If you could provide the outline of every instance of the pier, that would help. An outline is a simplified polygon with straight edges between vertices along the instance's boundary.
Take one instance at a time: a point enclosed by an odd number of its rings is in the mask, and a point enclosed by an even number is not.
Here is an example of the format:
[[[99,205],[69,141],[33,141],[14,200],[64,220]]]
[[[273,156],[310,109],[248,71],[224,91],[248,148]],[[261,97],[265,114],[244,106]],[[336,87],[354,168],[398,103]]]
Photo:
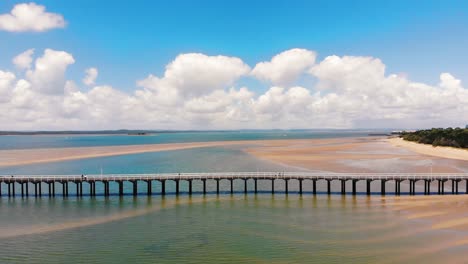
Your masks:
[[[214,192],[220,194],[220,181],[227,181],[230,185],[230,193],[234,193],[234,180],[243,180],[243,188],[235,192],[249,192],[258,193],[257,181],[271,181],[271,193],[279,192],[290,193],[289,183],[295,181],[298,186],[297,193],[310,192],[317,195],[317,182],[326,182],[326,194],[336,193],[357,195],[357,185],[360,181],[365,183],[365,194],[369,195],[373,194],[386,195],[388,183],[393,183],[394,187],[393,195],[407,194],[416,195],[416,184],[419,182],[424,184],[424,195],[437,194],[441,195],[448,194],[460,194],[459,189],[460,184],[465,184],[463,193],[468,194],[468,173],[320,173],[298,172],[220,172],[218,173],[172,173],[125,175],[37,175],[33,176],[17,175],[0,175],[0,195],[12,197],[17,196],[31,196],[40,197],[44,195],[42,189],[44,185],[48,190],[45,195],[52,197],[58,195],[68,197],[70,188],[74,188],[76,196],[83,196],[83,185],[88,185],[88,196],[102,195],[106,196],[115,195],[124,196],[124,184],[132,185],[132,195],[138,195],[138,183],[146,183],[145,195],[153,195],[153,182],[158,181],[161,185],[160,195],[166,195],[166,183],[170,181],[175,182],[175,195],[181,194],[180,182],[184,181],[188,183],[187,193],[192,194],[192,185],[194,181],[200,181],[203,187],[202,193],[207,194],[207,181],[212,181],[216,183]],[[380,182],[380,192],[371,192],[371,185],[376,182]],[[304,181],[311,181],[313,187],[309,190],[304,190],[303,185]],[[284,185],[282,190],[275,189],[275,181],[283,181]],[[331,183],[336,181],[342,185],[339,189],[332,190]],[[110,182],[118,185],[118,191],[111,193]],[[103,193],[96,194],[96,184],[102,184]],[[437,191],[431,192],[431,183],[437,184]],[[247,181],[253,181],[253,188],[249,191]],[[401,186],[403,182],[407,184],[407,190],[402,192]],[[346,182],[350,182],[351,190],[346,189]],[[451,189],[446,190],[447,185],[451,183]],[[56,185],[61,187],[57,192]]]

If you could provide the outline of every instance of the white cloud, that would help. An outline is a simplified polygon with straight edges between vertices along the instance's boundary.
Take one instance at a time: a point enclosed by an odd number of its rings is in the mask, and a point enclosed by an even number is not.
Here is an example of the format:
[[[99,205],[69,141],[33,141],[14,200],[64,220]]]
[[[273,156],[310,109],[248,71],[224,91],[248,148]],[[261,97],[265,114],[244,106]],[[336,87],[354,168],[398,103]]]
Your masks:
[[[237,87],[237,80],[248,74],[250,69],[240,58],[221,56],[209,56],[201,54],[181,54],[168,64],[162,77],[151,76],[137,83],[141,87],[130,93],[120,91],[108,85],[96,86],[83,90],[75,81],[65,78],[68,66],[74,63],[74,57],[66,52],[47,49],[44,54],[33,62],[33,67],[21,78],[9,71],[0,71],[0,121],[3,129],[106,129],[129,128],[182,129],[288,128],[411,127],[444,126],[460,126],[460,117],[464,117],[468,111],[468,90],[464,88],[462,82],[448,73],[441,73],[439,84],[435,85],[413,82],[404,76],[386,73],[384,62],[372,57],[330,56],[306,70],[318,81],[313,86],[283,85],[265,87],[266,91],[255,93],[247,87]],[[294,77],[298,71],[292,71]]]
[[[15,81],[16,77],[13,73],[9,72],[5,72],[0,70],[0,103],[5,102],[9,100],[9,95],[11,94],[13,87],[13,82]]]
[[[13,58],[12,63],[19,69],[25,70],[23,69],[29,69],[33,60],[32,55],[33,57],[34,52],[34,49],[29,49],[27,50]]]
[[[86,74],[83,80],[82,80],[85,85],[91,86],[95,84],[95,81],[98,75],[98,71],[97,68],[92,67],[85,70],[85,74]]]
[[[187,97],[205,95],[217,89],[223,89],[230,85],[241,76],[248,74],[250,68],[239,58],[223,56],[209,56],[198,53],[191,53],[187,54],[182,54],[176,57],[174,61],[167,65],[163,78],[159,78],[153,75],[148,76],[147,78],[138,82],[139,86],[156,92],[159,96],[169,97],[169,101],[174,102],[180,97]]]
[[[36,3],[24,3],[15,5],[9,14],[4,14],[0,15],[0,30],[8,31],[13,32],[24,32],[26,31],[41,32],[56,28],[65,28],[66,23],[62,15],[53,13],[46,12],[45,6],[34,4]]]
[[[271,61],[258,63],[252,71],[252,75],[261,80],[268,81],[275,85],[291,85],[301,74],[315,63],[316,53],[305,49],[299,49],[295,49],[287,50],[273,57]]]
[[[62,51],[57,51],[49,49],[45,49],[43,56],[38,58],[35,62],[35,67],[27,72],[27,76],[33,85],[33,89],[40,92],[54,94],[63,93],[65,82],[66,84],[65,74],[67,67],[75,62],[75,61],[72,55],[66,52]]]

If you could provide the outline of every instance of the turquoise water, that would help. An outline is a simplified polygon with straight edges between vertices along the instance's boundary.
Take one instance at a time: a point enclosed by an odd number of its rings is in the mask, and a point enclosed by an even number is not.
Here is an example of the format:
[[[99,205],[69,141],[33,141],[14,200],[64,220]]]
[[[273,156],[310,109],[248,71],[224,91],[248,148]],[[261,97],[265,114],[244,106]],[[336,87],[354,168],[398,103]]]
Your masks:
[[[310,181],[304,182],[305,195],[296,194],[297,183],[291,180],[290,187],[292,191],[289,195],[282,193],[270,194],[271,181],[259,181],[259,193],[243,193],[243,181],[234,181],[236,192],[230,195],[228,181],[221,181],[221,195],[215,193],[215,182],[208,182],[209,194],[201,194],[201,182],[194,181],[194,196],[187,195],[187,183],[181,183],[182,196],[174,196],[174,183],[167,183],[168,196],[161,197],[159,183],[153,182],[153,196],[141,195],[133,198],[130,184],[126,184],[124,196],[74,197],[74,185],[70,185],[70,197],[64,198],[58,195],[54,198],[6,197],[4,185],[0,205],[0,263],[229,263],[441,263],[449,257],[462,257],[467,247],[454,247],[432,251],[427,249],[434,246],[433,241],[447,241],[461,234],[451,231],[431,231],[428,222],[406,220],[403,212],[393,210],[376,196],[369,198],[365,196],[313,195]],[[241,151],[241,147],[216,147],[140,154],[0,168],[0,174],[80,174],[107,173],[141,173],[211,171],[290,171],[295,169],[259,160]],[[149,143],[151,137],[117,136],[80,136],[72,140],[74,146],[87,146],[93,140],[104,139],[98,145],[110,145],[129,144],[135,140],[142,144]],[[43,138],[31,137],[10,137],[11,142],[1,138],[3,149],[14,145],[25,146],[30,142],[36,142],[34,146],[63,147],[72,146],[61,136]],[[284,190],[283,181],[276,181],[275,190]],[[138,188],[143,195],[146,190],[146,184],[142,183]],[[117,184],[111,184],[111,193],[117,193]],[[103,193],[101,184],[97,184],[97,193]],[[319,190],[324,191],[325,183],[319,183]],[[253,190],[253,182],[248,181],[248,189]],[[84,194],[90,191],[85,183]],[[339,191],[338,183],[331,188]],[[61,192],[61,186],[57,184],[57,193]],[[202,141],[204,135],[193,139]],[[232,138],[233,134],[227,134],[225,139]],[[189,138],[188,134],[177,136]],[[42,192],[47,193],[45,185]]]
[[[356,130],[276,130],[274,131],[240,131],[218,132],[187,132],[151,134],[143,136],[113,135],[52,135],[30,136],[0,136],[0,149],[18,149],[41,148],[70,147],[97,146],[125,145],[144,144],[172,143],[191,142],[221,141],[238,140],[285,139],[328,138],[362,136],[368,135],[368,131]]]

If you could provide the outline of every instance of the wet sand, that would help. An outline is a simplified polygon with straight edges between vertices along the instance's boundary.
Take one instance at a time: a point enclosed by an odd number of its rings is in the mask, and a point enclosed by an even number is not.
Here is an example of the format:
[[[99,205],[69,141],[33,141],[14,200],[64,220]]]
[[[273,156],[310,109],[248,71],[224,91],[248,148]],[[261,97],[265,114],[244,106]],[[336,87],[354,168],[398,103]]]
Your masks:
[[[442,157],[436,157],[391,144],[386,137],[364,137],[358,138],[337,139],[323,141],[298,141],[290,140],[287,144],[279,143],[274,145],[267,144],[245,148],[246,152],[258,158],[290,166],[305,168],[314,171],[341,172],[429,172],[431,164],[433,172],[468,172],[468,161],[462,160],[458,160]]]

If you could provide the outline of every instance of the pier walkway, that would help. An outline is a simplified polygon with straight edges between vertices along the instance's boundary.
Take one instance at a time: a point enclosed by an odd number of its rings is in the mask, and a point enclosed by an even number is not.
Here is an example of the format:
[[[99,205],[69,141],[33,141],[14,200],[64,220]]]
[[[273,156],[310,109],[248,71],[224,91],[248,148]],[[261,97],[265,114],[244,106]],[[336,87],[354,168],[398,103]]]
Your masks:
[[[408,195],[416,195],[415,188],[417,182],[424,182],[424,194],[431,194],[431,183],[437,182],[438,191],[432,194],[445,194],[445,182],[451,182],[451,194],[459,194],[458,188],[460,183],[465,183],[465,193],[468,194],[468,173],[320,173],[298,172],[219,172],[217,173],[171,173],[127,175],[57,175],[50,176],[42,175],[31,176],[7,175],[0,176],[0,197],[2,186],[6,186],[8,196],[14,196],[18,195],[25,196],[34,195],[35,197],[43,195],[42,188],[44,184],[48,187],[48,196],[55,196],[56,189],[55,185],[60,184],[62,188],[61,196],[67,197],[69,193],[69,183],[75,186],[77,196],[83,196],[83,184],[89,184],[89,196],[96,196],[96,183],[103,184],[103,196],[111,195],[109,184],[113,182],[118,184],[118,195],[124,195],[124,183],[130,183],[133,187],[133,195],[138,195],[138,182],[146,182],[146,194],[152,195],[152,181],[159,181],[161,185],[161,195],[166,195],[166,181],[175,181],[175,193],[179,195],[180,191],[179,185],[182,180],[188,182],[188,193],[192,195],[192,181],[199,181],[203,182],[203,194],[207,193],[206,181],[216,181],[216,193],[220,192],[219,181],[230,181],[230,193],[234,192],[233,180],[244,180],[244,186],[242,190],[245,194],[249,191],[257,193],[257,180],[271,181],[271,193],[275,192],[275,181],[284,181],[284,190],[276,190],[289,193],[288,183],[293,180],[298,182],[298,193],[303,194],[303,181],[312,181],[312,193],[317,194],[317,181],[326,181],[326,193],[332,194],[331,182],[336,181],[341,183],[340,193],[344,195],[348,193],[356,195],[356,186],[359,181],[365,181],[366,194],[371,195],[371,182],[380,181],[380,195],[386,195],[386,182],[394,182],[394,195],[401,195],[401,182],[409,183]],[[248,190],[247,185],[248,180],[254,181],[254,190]],[[346,191],[346,181],[352,182],[350,192]],[[35,191],[30,192],[30,185]]]

